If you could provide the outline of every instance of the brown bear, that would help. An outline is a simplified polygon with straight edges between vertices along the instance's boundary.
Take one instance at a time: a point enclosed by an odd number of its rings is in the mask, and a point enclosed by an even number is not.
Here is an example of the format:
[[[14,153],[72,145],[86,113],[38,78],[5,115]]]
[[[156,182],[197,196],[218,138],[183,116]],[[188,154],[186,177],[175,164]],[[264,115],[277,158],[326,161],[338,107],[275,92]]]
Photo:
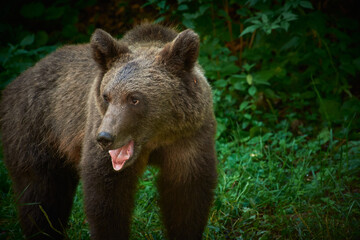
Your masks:
[[[121,40],[116,40],[103,30],[98,29],[93,33],[90,43],[63,47],[52,53],[23,73],[4,89],[1,105],[1,128],[5,163],[11,177],[16,196],[20,222],[23,232],[28,239],[63,239],[76,188],[80,178],[83,185],[85,211],[89,225],[92,239],[128,239],[137,183],[147,164],[152,164],[160,168],[157,184],[160,197],[159,203],[167,237],[171,239],[201,239],[213,199],[217,176],[214,137],[216,126],[213,110],[211,89],[197,60],[199,51],[199,36],[190,29],[179,33],[172,29],[155,24],[143,24],[131,30]]]

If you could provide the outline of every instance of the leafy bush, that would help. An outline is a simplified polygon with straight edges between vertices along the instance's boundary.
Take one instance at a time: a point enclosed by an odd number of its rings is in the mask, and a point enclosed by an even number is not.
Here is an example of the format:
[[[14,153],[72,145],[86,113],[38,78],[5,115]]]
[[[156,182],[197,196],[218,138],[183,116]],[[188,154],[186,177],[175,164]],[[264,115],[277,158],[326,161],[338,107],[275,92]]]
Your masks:
[[[339,134],[345,126],[352,128],[359,125],[359,119],[356,114],[359,108],[358,90],[353,88],[360,69],[359,48],[356,43],[360,40],[358,32],[353,31],[358,27],[358,22],[341,16],[336,18],[314,9],[310,1],[281,1],[276,4],[270,1],[225,1],[225,5],[218,1],[205,0],[197,2],[189,1],[178,1],[179,4],[171,16],[177,16],[185,26],[194,28],[203,38],[200,60],[206,71],[208,77],[215,88],[216,109],[219,125],[219,134],[230,135],[224,129],[234,129],[232,124],[241,122],[240,128],[246,136],[260,128],[272,128],[283,119],[297,123],[301,126],[318,124],[317,132],[327,126],[334,127]],[[352,139],[359,137],[358,133],[348,135]]]

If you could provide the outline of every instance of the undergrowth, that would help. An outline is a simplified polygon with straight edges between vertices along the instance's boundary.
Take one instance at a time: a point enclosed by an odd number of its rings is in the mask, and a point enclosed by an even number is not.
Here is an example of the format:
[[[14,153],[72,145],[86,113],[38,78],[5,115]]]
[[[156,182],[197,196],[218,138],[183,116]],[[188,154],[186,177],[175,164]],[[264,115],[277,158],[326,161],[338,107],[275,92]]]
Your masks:
[[[330,136],[325,137],[321,136],[309,141],[306,136],[295,137],[286,130],[280,130],[250,139],[240,145],[236,142],[218,142],[217,146],[219,162],[219,182],[217,187],[214,205],[210,213],[209,223],[204,235],[204,239],[355,239],[359,237],[360,214],[359,171],[360,141],[353,141],[341,146]],[[157,169],[150,167],[141,179],[137,196],[132,227],[132,239],[163,239],[164,237],[157,204],[158,196],[154,185],[157,173]],[[21,238],[18,221],[14,218],[16,212],[5,170],[1,163],[2,190],[1,209],[1,220],[2,234],[9,239],[17,239]],[[89,233],[83,209],[81,189],[79,186],[76,196],[67,234],[69,239],[89,239]]]

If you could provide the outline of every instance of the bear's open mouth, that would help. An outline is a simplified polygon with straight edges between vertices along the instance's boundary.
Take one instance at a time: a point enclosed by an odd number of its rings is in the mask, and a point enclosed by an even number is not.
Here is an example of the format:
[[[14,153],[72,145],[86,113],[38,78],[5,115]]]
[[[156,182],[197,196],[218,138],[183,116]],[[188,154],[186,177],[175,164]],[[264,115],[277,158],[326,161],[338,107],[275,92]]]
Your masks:
[[[132,140],[130,140],[127,144],[119,148],[114,150],[110,150],[109,153],[111,157],[112,161],[112,165],[114,170],[117,171],[121,170],[127,160],[131,158],[134,152],[134,141]]]

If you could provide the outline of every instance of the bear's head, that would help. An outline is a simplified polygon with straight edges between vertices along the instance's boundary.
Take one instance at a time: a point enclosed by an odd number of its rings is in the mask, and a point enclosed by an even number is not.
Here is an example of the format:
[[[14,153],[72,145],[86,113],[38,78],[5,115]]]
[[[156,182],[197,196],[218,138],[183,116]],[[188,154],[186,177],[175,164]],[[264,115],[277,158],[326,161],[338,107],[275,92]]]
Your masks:
[[[97,29],[91,39],[91,44],[93,56],[101,71],[95,91],[95,97],[100,115],[102,116],[101,123],[96,132],[96,137],[99,145],[111,155],[114,170],[118,171],[132,164],[137,159],[143,148],[153,148],[170,143],[180,136],[184,136],[199,126],[204,114],[203,110],[208,103],[204,97],[203,89],[206,81],[199,82],[200,78],[205,79],[196,64],[199,50],[199,36],[191,30],[186,30],[180,33],[171,41],[165,44],[158,41],[138,42],[130,43],[116,40],[103,30]]]

